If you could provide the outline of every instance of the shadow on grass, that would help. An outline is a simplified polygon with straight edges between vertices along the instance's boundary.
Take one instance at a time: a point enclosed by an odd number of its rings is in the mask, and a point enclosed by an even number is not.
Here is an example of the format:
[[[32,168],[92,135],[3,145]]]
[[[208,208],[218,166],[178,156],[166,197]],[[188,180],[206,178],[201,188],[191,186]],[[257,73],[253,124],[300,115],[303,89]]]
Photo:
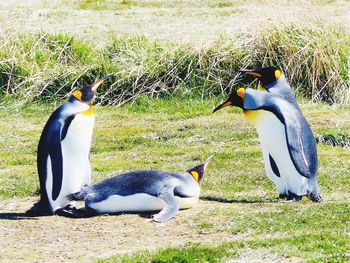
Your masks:
[[[277,203],[281,201],[282,200],[277,199],[259,200],[240,199],[227,199],[219,197],[205,196],[200,197],[201,200],[216,202],[225,203],[236,203],[240,204],[245,203],[249,204],[262,203]]]
[[[0,213],[0,220],[36,220],[38,219],[25,213]]]

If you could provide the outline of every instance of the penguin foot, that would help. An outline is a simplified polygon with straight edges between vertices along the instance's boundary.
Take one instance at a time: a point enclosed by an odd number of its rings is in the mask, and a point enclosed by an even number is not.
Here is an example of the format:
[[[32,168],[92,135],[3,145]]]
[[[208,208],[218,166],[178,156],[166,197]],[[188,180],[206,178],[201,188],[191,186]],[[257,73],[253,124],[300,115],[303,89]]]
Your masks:
[[[62,216],[70,218],[83,218],[87,217],[86,212],[84,209],[78,209],[75,207],[71,205],[68,205],[68,206],[56,210],[55,213],[56,214],[60,216]]]
[[[25,212],[26,215],[31,217],[40,216],[50,216],[54,214],[52,211],[50,206],[41,200],[40,201],[34,204],[32,208],[31,208]]]
[[[300,202],[302,200],[302,196],[300,196],[288,191],[287,200],[288,201]]]
[[[281,199],[285,199],[289,196],[286,194],[279,194],[279,198]]]
[[[302,196],[295,196],[294,198],[294,202],[300,202],[302,200]]]
[[[307,197],[313,202],[323,202],[323,199],[321,195],[319,194],[321,193],[314,193],[310,192],[312,193],[308,193]]]

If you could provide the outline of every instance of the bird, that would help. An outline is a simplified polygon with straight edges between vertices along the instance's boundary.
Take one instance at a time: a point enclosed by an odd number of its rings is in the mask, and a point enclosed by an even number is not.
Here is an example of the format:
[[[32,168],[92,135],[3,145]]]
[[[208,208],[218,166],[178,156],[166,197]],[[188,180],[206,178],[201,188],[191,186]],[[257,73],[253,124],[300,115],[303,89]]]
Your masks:
[[[247,69],[239,70],[240,73],[257,78],[261,83],[258,89],[262,91],[265,91],[282,96],[285,99],[297,107],[299,107],[295,97],[294,93],[283,72],[279,67],[270,66],[268,67],[249,70]]]
[[[147,170],[135,171],[126,173],[106,179],[93,185],[84,187],[78,192],[67,196],[71,200],[84,200],[87,213],[91,215],[106,214],[113,214],[125,212],[130,212],[135,213],[151,211],[161,211],[152,217],[155,222],[165,222],[173,218],[179,209],[186,209],[194,206],[198,201],[200,193],[200,184],[203,178],[204,173],[211,158],[210,156],[205,162],[192,168],[181,174],[152,170]]]
[[[311,201],[318,202],[323,202],[317,181],[317,173],[318,167],[316,143],[310,127],[298,107],[281,96],[267,92],[242,87],[231,93],[228,100],[216,107],[213,112],[228,106],[236,106],[242,109],[247,119],[256,127],[262,149],[266,173],[270,179],[274,182],[281,198],[286,198],[289,200],[300,201],[303,196],[308,196]]]
[[[92,84],[81,88],[73,92],[69,99],[55,110],[49,118],[43,130],[39,141],[37,153],[37,166],[40,184],[40,199],[32,208],[27,211],[27,215],[38,216],[52,215],[55,214],[68,217],[78,217],[79,212],[72,203],[66,196],[77,191],[83,186],[91,184],[91,170],[89,156],[92,140],[94,124],[94,110],[92,106],[92,102],[96,94],[97,89],[105,82],[110,75],[108,75]]]

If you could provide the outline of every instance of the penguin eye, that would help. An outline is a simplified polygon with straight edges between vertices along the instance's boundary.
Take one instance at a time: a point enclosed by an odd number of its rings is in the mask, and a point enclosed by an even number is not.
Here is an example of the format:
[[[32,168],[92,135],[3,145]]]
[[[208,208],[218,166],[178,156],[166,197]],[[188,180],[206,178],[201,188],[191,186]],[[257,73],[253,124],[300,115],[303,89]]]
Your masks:
[[[275,70],[274,74],[277,81],[279,79],[281,75],[281,71],[279,70]]]

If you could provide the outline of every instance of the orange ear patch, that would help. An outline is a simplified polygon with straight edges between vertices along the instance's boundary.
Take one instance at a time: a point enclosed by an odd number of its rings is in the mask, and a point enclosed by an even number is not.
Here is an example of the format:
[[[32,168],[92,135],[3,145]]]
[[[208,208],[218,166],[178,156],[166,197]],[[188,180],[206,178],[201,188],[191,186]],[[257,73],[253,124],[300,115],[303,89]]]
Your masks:
[[[242,98],[244,98],[245,92],[245,88],[239,88],[237,91],[237,95]]]
[[[195,171],[192,171],[190,172],[194,179],[198,182],[199,180],[199,173]]]
[[[275,70],[275,72],[274,72],[276,80],[278,80],[280,78],[281,74],[282,74],[280,70]]]
[[[81,101],[82,96],[82,92],[80,91],[75,91],[72,93],[72,97],[73,96],[79,100]]]

